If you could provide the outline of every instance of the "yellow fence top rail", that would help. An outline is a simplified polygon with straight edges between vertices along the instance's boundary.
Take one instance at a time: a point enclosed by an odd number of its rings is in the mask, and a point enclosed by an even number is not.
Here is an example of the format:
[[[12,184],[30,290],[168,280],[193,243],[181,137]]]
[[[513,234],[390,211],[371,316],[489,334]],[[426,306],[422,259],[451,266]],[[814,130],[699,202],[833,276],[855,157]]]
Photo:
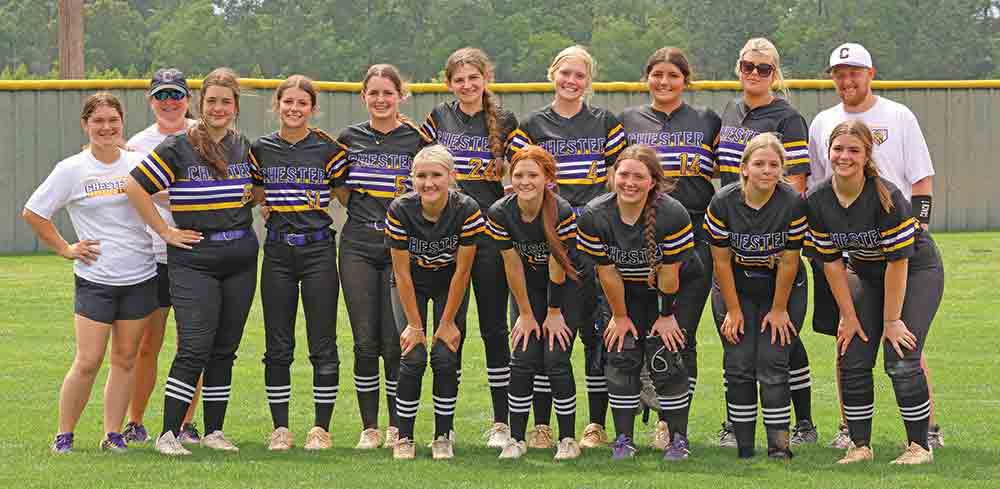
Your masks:
[[[127,89],[147,89],[150,83],[148,79],[105,79],[101,80],[0,80],[0,91],[88,90]],[[872,88],[887,90],[914,89],[1000,89],[1000,80],[937,80],[883,81],[875,80]],[[545,82],[530,83],[494,83],[489,86],[495,93],[552,92],[552,84]],[[595,92],[647,92],[647,84],[640,82],[597,82],[592,85]],[[694,81],[689,89],[735,91],[740,89],[739,81]],[[316,82],[317,90],[335,92],[360,92],[361,84],[357,82]],[[786,80],[787,87],[791,89],[833,89],[832,80]],[[243,88],[274,89],[281,83],[281,79],[240,79]],[[448,91],[443,83],[413,83],[408,88],[414,93],[444,93]],[[192,89],[200,88],[202,81],[193,79],[188,81]]]

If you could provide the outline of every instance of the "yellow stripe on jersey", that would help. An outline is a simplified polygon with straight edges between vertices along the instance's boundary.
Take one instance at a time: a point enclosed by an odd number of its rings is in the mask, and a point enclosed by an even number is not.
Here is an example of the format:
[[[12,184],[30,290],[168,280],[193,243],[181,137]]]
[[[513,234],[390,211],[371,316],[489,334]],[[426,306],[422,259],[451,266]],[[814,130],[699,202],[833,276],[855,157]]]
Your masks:
[[[710,209],[708,209],[706,213],[707,216],[717,225],[724,230],[724,229],[728,228],[727,227],[724,222],[719,219],[713,215]]]
[[[167,164],[157,155],[155,151],[152,151],[150,154],[161,167],[169,176],[171,180],[171,183],[177,179],[174,174]]]
[[[463,223],[463,224],[467,224],[481,217],[481,210],[476,210],[473,214],[468,217]]]
[[[694,248],[694,244],[693,240],[689,240],[689,241],[680,247],[676,249],[670,250],[663,250],[664,255],[675,255],[680,253],[690,248]]]
[[[326,164],[325,169],[328,174],[338,161],[342,159],[346,156],[347,152],[343,147],[339,152],[332,157],[330,161]],[[347,169],[349,165],[344,165],[340,170],[333,175],[334,179],[340,177]]]
[[[680,237],[687,233],[691,232],[692,226],[689,222],[686,226],[677,232],[671,235],[665,236],[663,240],[671,241],[675,240]]]
[[[907,227],[914,226],[916,219],[912,217],[905,220],[900,224],[896,227],[886,231],[880,233],[881,237],[886,237],[898,233]]]
[[[882,249],[886,253],[892,252],[910,245],[914,243],[915,239],[914,237],[911,237],[906,240],[902,242],[896,244],[890,247]]]
[[[151,172],[147,169],[145,165],[141,164],[137,166],[140,168],[140,169],[153,184],[161,191],[166,189],[160,184],[158,179],[153,176]]]
[[[269,207],[272,212],[296,212],[313,211],[326,212],[325,208],[314,207],[314,206],[307,204],[300,205],[273,205]]]
[[[386,218],[388,221],[397,226],[398,226],[402,227],[402,223],[397,219],[390,213],[387,213]]]
[[[390,191],[375,191],[356,187],[351,190],[362,194],[366,194],[378,198],[385,198],[392,199],[398,196],[394,192]]]
[[[171,204],[169,209],[173,212],[181,212],[198,211],[230,209],[243,207],[245,204],[239,201],[235,201],[231,202],[226,202],[206,204]]]
[[[385,234],[391,238],[392,239],[399,241],[407,241],[407,237],[400,235],[395,234],[391,232],[387,227],[385,230]]]
[[[575,179],[557,179],[557,184],[580,185],[592,185],[600,183],[603,183],[607,181],[607,175],[601,176],[594,179],[589,178]]]

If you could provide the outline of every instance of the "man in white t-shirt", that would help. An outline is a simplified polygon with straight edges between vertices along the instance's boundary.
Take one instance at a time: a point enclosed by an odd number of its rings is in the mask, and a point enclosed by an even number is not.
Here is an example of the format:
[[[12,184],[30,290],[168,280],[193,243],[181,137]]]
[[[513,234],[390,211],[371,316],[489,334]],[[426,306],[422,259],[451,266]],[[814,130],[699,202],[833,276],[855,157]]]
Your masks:
[[[930,221],[934,170],[927,146],[916,117],[905,105],[873,94],[871,85],[876,73],[870,53],[860,44],[846,42],[832,51],[828,69],[841,102],[819,113],[812,121],[809,132],[809,150],[811,173],[806,184],[810,190],[832,175],[828,153],[829,137],[835,127],[846,120],[861,120],[871,129],[875,147],[873,153],[880,175],[893,183],[911,202],[914,214],[925,231]],[[823,322],[834,331],[839,315],[821,269],[814,268],[814,330],[819,322]],[[943,446],[943,439],[932,408],[930,423],[929,442],[934,449]],[[843,423],[840,432],[830,446],[845,448],[850,439]],[[930,384],[930,377],[925,361],[921,357],[921,363]]]

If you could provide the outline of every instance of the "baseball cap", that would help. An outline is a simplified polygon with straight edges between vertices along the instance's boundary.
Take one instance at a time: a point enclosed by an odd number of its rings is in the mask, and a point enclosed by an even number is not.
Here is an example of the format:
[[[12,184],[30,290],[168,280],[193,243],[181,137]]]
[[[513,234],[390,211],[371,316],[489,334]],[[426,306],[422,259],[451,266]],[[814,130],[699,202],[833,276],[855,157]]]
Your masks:
[[[867,68],[873,68],[873,64],[871,55],[865,47],[856,43],[845,43],[834,49],[830,56],[830,62],[827,71],[832,70],[835,66],[842,65]]]
[[[184,73],[174,68],[168,68],[166,69],[160,69],[155,72],[152,78],[150,88],[149,95],[153,95],[164,90],[177,90],[189,95],[190,94]]]

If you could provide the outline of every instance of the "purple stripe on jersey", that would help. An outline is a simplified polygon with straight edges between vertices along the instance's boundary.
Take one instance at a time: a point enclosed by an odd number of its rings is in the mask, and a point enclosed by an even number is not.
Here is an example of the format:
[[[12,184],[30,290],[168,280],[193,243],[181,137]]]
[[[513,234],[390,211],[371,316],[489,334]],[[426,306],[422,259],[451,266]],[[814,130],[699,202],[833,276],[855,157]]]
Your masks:
[[[252,184],[252,179],[248,177],[249,178],[241,178],[221,180],[207,180],[203,181],[189,180],[177,180],[171,190],[187,188],[208,188],[215,187],[242,186],[248,184]]]
[[[243,199],[243,195],[238,195],[213,197],[191,198],[178,199],[172,192],[170,198],[171,205],[192,205],[216,203],[235,202],[241,202]]]
[[[317,184],[313,183],[274,183],[266,182],[264,186],[266,190],[315,190],[326,191],[330,190],[330,184],[322,183]]]
[[[559,155],[555,156],[558,163],[585,162],[589,162],[597,160],[603,161],[605,156],[601,153],[591,153],[589,154],[581,154]]]

